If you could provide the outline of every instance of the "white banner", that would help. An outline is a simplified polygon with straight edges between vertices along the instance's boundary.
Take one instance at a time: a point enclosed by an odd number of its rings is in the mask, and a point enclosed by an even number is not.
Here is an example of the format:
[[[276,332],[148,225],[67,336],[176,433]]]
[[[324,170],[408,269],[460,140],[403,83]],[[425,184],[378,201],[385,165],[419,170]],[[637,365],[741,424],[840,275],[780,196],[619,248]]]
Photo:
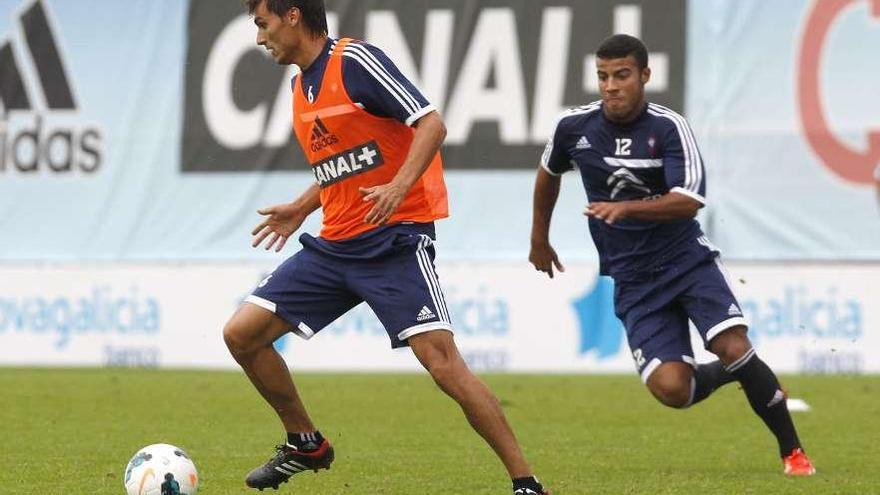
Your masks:
[[[266,264],[217,264],[59,265],[20,265],[0,267],[0,365],[208,367],[236,368],[222,340],[222,327],[243,298],[273,267]],[[622,328],[612,311],[612,285],[606,278],[597,278],[594,264],[573,264],[551,281],[523,262],[440,262],[439,271],[462,353],[474,369],[485,371],[541,372],[635,372]],[[739,264],[729,264],[744,312],[753,324],[750,334],[763,358],[779,372],[880,372],[880,356],[871,350],[880,348],[880,265]],[[340,370],[392,371],[420,369],[408,348],[391,351],[386,333],[369,308],[362,304],[307,342],[289,334],[276,344],[294,370]],[[695,339],[698,360],[711,359]]]

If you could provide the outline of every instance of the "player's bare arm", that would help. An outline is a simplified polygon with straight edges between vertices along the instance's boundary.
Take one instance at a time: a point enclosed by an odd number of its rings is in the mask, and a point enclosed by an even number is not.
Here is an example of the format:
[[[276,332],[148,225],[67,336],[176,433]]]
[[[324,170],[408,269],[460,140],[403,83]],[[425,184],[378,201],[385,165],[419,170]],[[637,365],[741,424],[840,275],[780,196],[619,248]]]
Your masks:
[[[404,164],[390,183],[360,189],[364,202],[374,202],[373,206],[366,216],[365,222],[375,224],[384,224],[394,213],[400,205],[413,185],[427,169],[440,147],[446,135],[446,127],[437,111],[433,111],[423,116],[414,123],[415,131],[413,141],[408,153]]]
[[[620,220],[628,218],[651,221],[673,221],[690,218],[694,218],[703,204],[687,195],[676,192],[671,192],[654,199],[621,201],[617,202],[597,202],[587,205],[584,215],[602,220],[609,224],[613,224]]]
[[[269,240],[265,243],[265,249],[270,250],[274,245],[276,253],[280,251],[286,243],[288,238],[300,227],[308,215],[320,208],[320,189],[317,184],[313,184],[295,201],[259,209],[258,213],[266,217],[252,231],[253,238],[252,245],[256,249],[268,236]]]
[[[558,198],[560,188],[561,178],[550,174],[543,167],[539,167],[535,185],[533,204],[533,221],[531,235],[531,246],[529,256],[529,262],[533,264],[536,270],[547,273],[550,278],[554,277],[553,266],[560,272],[566,271],[549,241],[549,230],[553,211]]]

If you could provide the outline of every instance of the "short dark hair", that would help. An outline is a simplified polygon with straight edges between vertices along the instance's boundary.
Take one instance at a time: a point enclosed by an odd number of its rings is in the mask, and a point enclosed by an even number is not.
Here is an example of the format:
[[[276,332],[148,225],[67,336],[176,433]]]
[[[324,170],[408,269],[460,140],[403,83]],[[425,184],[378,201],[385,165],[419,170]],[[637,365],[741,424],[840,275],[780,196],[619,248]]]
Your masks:
[[[614,59],[623,58],[632,55],[640,69],[645,69],[648,65],[648,53],[646,48],[642,41],[635,37],[624,34],[615,34],[605,39],[600,45],[596,53],[596,57],[602,59]]]
[[[267,9],[279,17],[283,17],[292,8],[296,8],[301,12],[303,21],[305,25],[312,33],[327,35],[328,31],[324,1],[323,0],[244,0],[250,14],[253,15],[256,9],[261,3],[265,1]]]

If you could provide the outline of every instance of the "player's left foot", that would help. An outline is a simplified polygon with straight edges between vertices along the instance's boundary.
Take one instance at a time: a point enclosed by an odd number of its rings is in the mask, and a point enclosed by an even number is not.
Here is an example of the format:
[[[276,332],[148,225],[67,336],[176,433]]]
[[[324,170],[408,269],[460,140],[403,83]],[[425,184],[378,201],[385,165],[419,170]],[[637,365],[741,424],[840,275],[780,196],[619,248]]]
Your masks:
[[[791,454],[783,458],[784,468],[784,474],[792,476],[812,476],[816,471],[812,463],[801,448],[796,448],[791,453]]]

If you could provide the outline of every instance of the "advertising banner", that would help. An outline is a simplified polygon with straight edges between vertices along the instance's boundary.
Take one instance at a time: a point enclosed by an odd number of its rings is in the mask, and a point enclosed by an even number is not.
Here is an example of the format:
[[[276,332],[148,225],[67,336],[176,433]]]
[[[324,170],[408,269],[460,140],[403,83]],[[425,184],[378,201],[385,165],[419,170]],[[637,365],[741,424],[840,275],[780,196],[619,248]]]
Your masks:
[[[159,264],[134,266],[34,266],[0,269],[0,365],[66,365],[237,368],[222,340],[222,326],[257,283],[273,270],[270,265]],[[597,275],[593,264],[575,263],[551,280],[522,262],[468,263],[441,263],[438,269],[459,347],[468,364],[479,371],[634,373],[634,365],[621,323],[613,314],[613,282]],[[795,265],[729,264],[745,318],[751,321],[750,336],[761,356],[780,373],[880,373],[880,359],[875,351],[880,345],[880,265]],[[391,350],[387,334],[369,307],[363,303],[307,341],[290,334],[275,344],[296,370],[349,371],[405,371],[421,369],[409,349]],[[698,361],[712,359],[693,332]]]
[[[599,98],[593,52],[602,40],[617,30],[643,37],[652,48],[656,79],[649,87],[654,101],[681,110],[683,103],[686,10],[684,0],[665,1],[587,2],[576,0],[537,2],[524,0],[392,2],[369,0],[355,2],[326,0],[330,33],[366,40],[382,48],[445,117],[448,132],[444,148],[446,168],[487,169],[534,168],[538,157],[561,111]],[[301,169],[308,165],[290,136],[290,77],[297,71],[272,65],[255,43],[254,25],[238,3],[194,0],[190,3],[186,63],[186,88],[181,165],[183,172],[279,170]]]
[[[603,38],[617,32],[641,36],[648,46],[652,75],[646,97],[683,113],[690,122],[706,166],[708,203],[701,217],[709,238],[732,260],[880,260],[880,208],[872,174],[880,161],[877,134],[880,99],[875,97],[880,66],[870,63],[880,42],[875,1],[860,0],[766,2],[755,0],[670,1],[626,0],[425,0],[327,0],[330,35],[362,38],[380,47],[441,111],[448,131],[443,151],[452,217],[437,226],[444,256],[452,260],[513,260],[527,257],[533,183],[541,149],[562,109],[599,99],[593,53]],[[0,262],[118,262],[262,260],[249,246],[249,232],[258,221],[257,208],[292,200],[315,181],[290,137],[290,79],[297,67],[277,67],[256,43],[256,28],[238,0],[138,0],[126,1],[0,0]],[[576,174],[568,174],[560,196],[550,240],[567,260],[595,261],[582,212],[586,198]],[[302,228],[314,234],[322,222],[316,212]]]

